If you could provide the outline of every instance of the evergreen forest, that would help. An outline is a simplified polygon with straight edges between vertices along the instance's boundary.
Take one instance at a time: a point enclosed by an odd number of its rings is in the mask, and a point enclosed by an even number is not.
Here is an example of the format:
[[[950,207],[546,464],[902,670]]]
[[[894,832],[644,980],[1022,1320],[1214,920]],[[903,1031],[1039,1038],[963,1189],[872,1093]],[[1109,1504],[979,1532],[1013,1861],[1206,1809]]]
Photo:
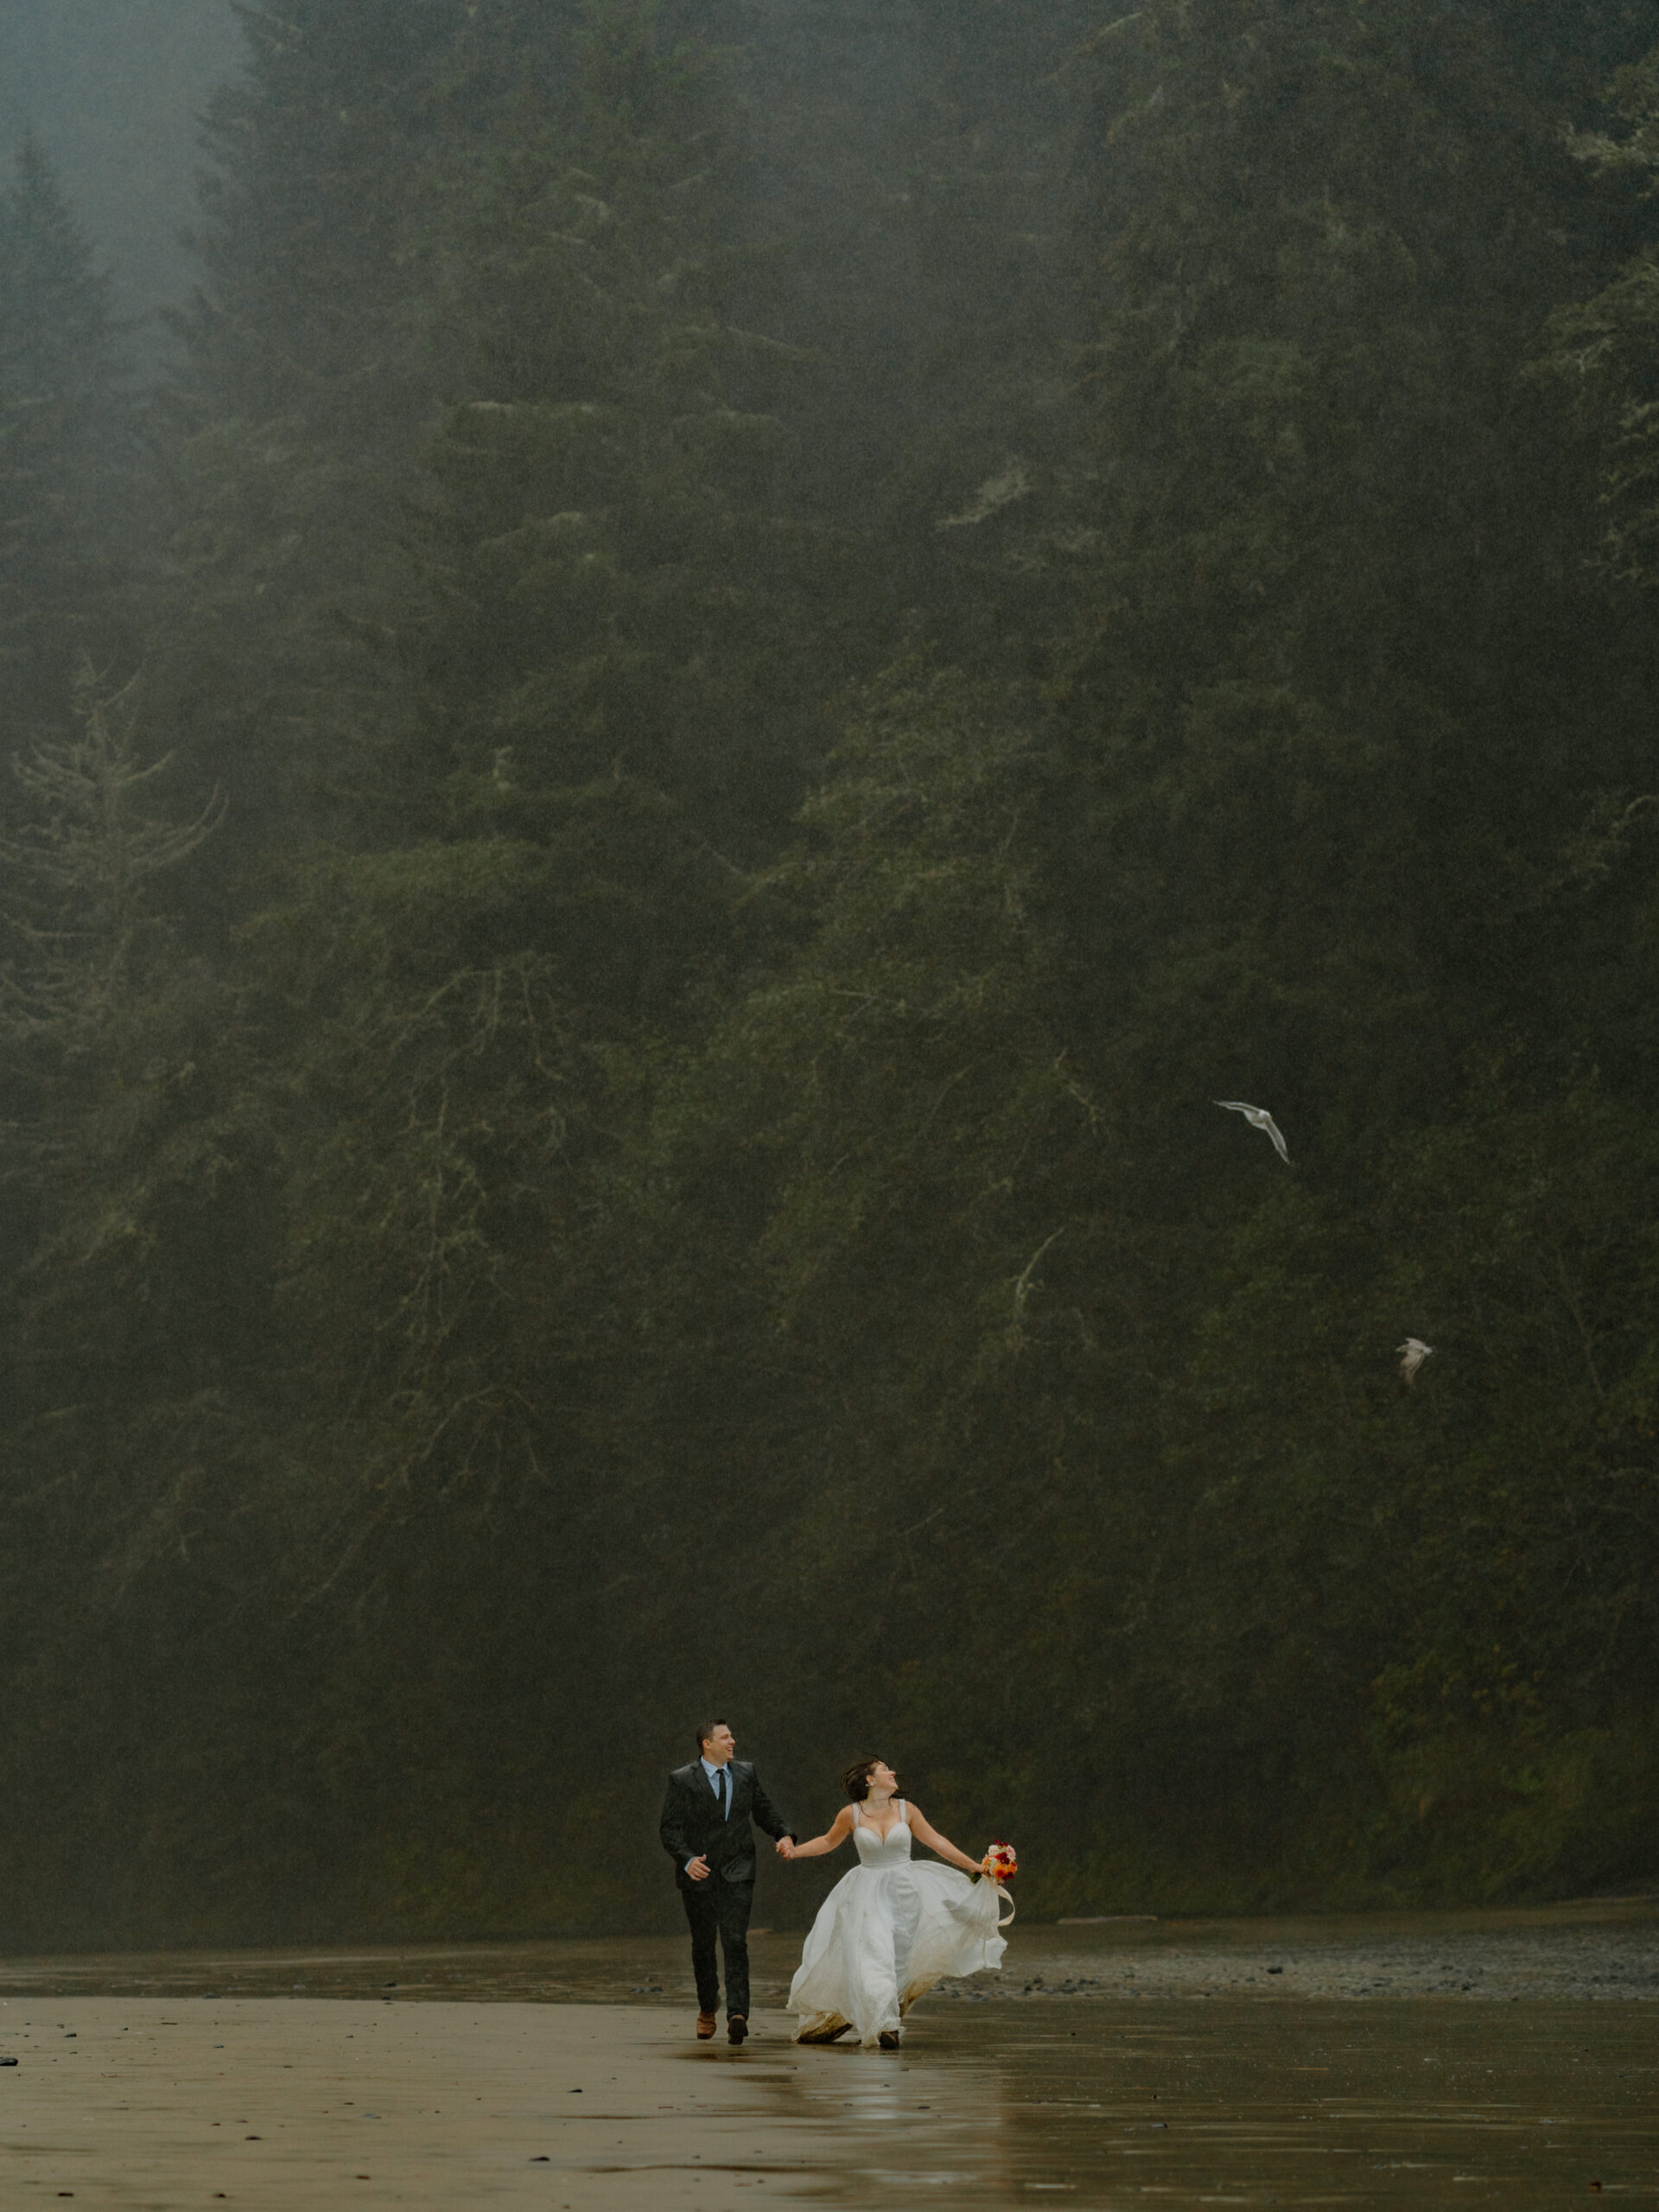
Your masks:
[[[65,177],[30,140],[0,189],[0,1942],[13,1948],[598,1931],[677,1924],[654,1815],[697,1719],[726,1718],[804,1834],[829,1819],[846,1761],[880,1753],[965,1848],[1010,1836],[1033,1916],[1535,1899],[1641,1886],[1659,1867],[1659,0],[252,0],[240,65],[203,114],[191,269],[161,365],[134,338]],[[771,1868],[763,1912],[804,1924],[817,1876]]]

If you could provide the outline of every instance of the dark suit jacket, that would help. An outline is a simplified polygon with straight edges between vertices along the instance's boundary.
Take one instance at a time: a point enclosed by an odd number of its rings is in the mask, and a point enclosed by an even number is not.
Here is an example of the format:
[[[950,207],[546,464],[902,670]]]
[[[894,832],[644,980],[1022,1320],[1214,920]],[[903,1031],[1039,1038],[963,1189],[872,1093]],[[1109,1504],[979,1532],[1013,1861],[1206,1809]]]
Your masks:
[[[731,1780],[730,1813],[722,1821],[714,1791],[699,1759],[670,1774],[659,1830],[662,1844],[677,1860],[677,1879],[681,1889],[700,1891],[708,1884],[691,1882],[683,1872],[686,1860],[697,1856],[708,1859],[710,1880],[753,1883],[756,1875],[756,1849],[750,1821],[774,1840],[793,1833],[775,1812],[751,1764],[733,1758],[727,1770]]]

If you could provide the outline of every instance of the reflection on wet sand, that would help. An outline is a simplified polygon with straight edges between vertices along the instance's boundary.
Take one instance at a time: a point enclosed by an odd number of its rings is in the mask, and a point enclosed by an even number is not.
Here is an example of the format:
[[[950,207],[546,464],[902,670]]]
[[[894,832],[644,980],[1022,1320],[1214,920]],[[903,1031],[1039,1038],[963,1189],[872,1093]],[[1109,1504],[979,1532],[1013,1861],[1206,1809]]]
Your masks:
[[[1482,2011],[1413,2001],[1365,2011],[1328,2002],[1272,2008],[1221,2000],[1202,2012],[1170,2005],[1109,2018],[1075,2037],[1059,2028],[1060,2007],[1045,2008],[1054,2026],[1003,2054],[1005,2094],[1014,2108],[1021,2186],[1063,2189],[1102,2204],[1155,2191],[1177,2202],[1401,2203],[1496,2197],[1510,2207],[1558,2200],[1560,2192],[1652,2193],[1659,2183],[1659,2132],[1653,2108],[1651,2015],[1545,2005]]]
[[[22,2062],[0,2078],[0,2188],[8,2204],[65,2196],[121,2206],[168,2207],[225,2201],[278,2212],[391,2202],[427,2212],[473,2204],[639,2212],[661,2205],[725,2206],[741,2193],[850,2205],[904,2190],[944,2206],[999,2207],[1049,2192],[1103,2208],[1146,2202],[1397,2206],[1478,2200],[1524,2209],[1586,2193],[1651,2198],[1659,2193],[1650,2016],[1637,2006],[1461,2008],[1413,2001],[1364,2012],[1338,2005],[1090,2007],[1045,2005],[957,2012],[900,2055],[796,2049],[774,2014],[743,2050],[695,2046],[658,2007],[183,1999],[168,2004],[101,1998],[0,2012],[0,2044]]]
[[[857,2205],[901,2190],[942,2206],[1000,2207],[1052,2193],[1090,2205],[1556,2203],[1566,2194],[1659,2198],[1652,2006],[1585,1999],[1637,1993],[1652,1957],[1652,1908],[1433,1923],[1281,1923],[1189,1930],[1023,1929],[1018,1973],[980,2003],[939,1995],[915,2012],[901,2053],[794,2047],[774,1999],[796,1939],[765,1939],[762,1978],[775,1993],[743,2050],[692,2042],[679,1946],[654,1941],[60,1961],[0,1967],[0,2189],[7,2203],[64,2196],[133,2209],[226,2202],[293,2212],[351,2201],[427,2208],[526,2205],[548,2212],[736,2204],[738,2196]],[[1400,1975],[1440,1974],[1456,1945],[1526,1938],[1529,1974],[1575,1982],[1576,1998],[1484,1999],[1473,1991],[1356,2000],[1251,1980],[1258,1953],[1351,1979],[1365,1943],[1382,1946]],[[1145,1986],[1196,1957],[1251,1986],[1214,1994],[1124,1993],[1130,1964]]]

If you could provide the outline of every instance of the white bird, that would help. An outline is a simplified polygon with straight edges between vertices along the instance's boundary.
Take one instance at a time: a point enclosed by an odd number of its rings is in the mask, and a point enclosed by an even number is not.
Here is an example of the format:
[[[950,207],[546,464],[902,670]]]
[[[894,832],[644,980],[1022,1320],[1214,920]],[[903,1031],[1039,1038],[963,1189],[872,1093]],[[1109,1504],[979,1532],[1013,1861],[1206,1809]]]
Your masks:
[[[1434,1348],[1414,1337],[1409,1337],[1396,1349],[1401,1356],[1401,1371],[1405,1382],[1408,1387],[1414,1382],[1415,1375],[1426,1359],[1433,1355]]]
[[[1286,1142],[1270,1112],[1265,1109],[1236,1101],[1215,1101],[1219,1107],[1243,1114],[1251,1126],[1269,1136],[1281,1160],[1289,1165],[1289,1158]]]

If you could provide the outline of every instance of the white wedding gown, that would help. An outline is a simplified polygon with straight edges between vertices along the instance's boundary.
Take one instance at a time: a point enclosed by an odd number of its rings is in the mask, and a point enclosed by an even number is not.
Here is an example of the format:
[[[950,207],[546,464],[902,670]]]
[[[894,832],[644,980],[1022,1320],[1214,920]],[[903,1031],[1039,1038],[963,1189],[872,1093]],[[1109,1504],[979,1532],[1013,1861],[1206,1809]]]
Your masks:
[[[796,2040],[825,2040],[838,2026],[851,2025],[865,2046],[875,2045],[882,2032],[896,2032],[911,2005],[942,1978],[998,1969],[1007,1944],[998,1931],[1003,1892],[989,1878],[975,1879],[944,1865],[911,1860],[912,1836],[903,1801],[897,1801],[900,1816],[884,1838],[855,1810],[853,1837],[860,1862],[828,1896],[808,1936],[786,2005],[800,2021]]]

